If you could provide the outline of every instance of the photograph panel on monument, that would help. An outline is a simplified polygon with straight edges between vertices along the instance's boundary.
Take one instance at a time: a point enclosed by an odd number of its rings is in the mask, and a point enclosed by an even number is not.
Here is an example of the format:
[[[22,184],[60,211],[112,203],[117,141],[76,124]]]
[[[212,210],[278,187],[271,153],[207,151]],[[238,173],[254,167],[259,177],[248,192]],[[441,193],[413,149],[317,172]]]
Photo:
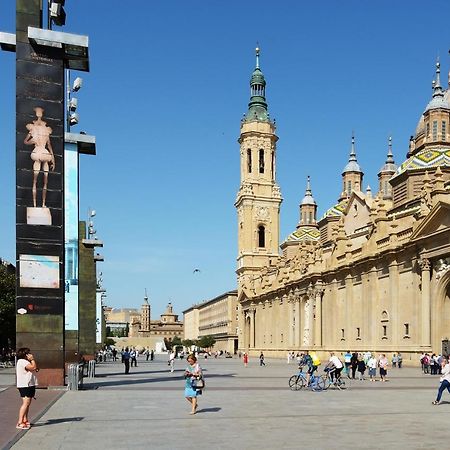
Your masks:
[[[60,260],[59,256],[36,255],[23,254],[19,255],[20,277],[19,285],[23,288],[37,288],[58,289],[60,286]]]

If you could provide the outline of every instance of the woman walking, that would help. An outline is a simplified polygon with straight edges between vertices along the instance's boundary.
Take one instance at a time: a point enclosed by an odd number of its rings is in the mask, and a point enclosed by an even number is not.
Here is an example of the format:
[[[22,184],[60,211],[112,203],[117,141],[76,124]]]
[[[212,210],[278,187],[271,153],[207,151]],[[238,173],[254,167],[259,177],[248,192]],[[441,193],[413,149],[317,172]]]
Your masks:
[[[19,411],[18,421],[16,427],[18,429],[29,429],[31,425],[29,419],[29,410],[32,398],[35,397],[36,386],[38,385],[35,374],[38,370],[36,362],[29,348],[20,348],[17,352],[17,359],[16,370],[17,386],[22,400],[22,404]]]
[[[191,353],[187,358],[188,366],[185,371],[185,397],[192,407],[190,414],[196,414],[198,406],[197,396],[201,394],[201,390],[197,386],[199,382],[202,378],[202,371],[197,361],[197,358]]]
[[[447,359],[446,358],[442,358],[441,366],[442,370],[441,374],[440,383],[436,400],[432,402],[434,406],[440,403],[442,395],[446,388],[450,393],[450,364],[449,364]]]
[[[385,354],[382,354],[378,362],[380,370],[380,375],[381,381],[385,382],[386,381],[388,362],[388,360]]]

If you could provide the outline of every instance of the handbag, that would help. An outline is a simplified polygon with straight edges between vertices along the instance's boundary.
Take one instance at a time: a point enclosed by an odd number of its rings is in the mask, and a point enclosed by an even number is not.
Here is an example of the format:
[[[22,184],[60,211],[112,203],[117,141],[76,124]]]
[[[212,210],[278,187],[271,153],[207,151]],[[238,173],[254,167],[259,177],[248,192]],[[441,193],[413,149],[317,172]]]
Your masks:
[[[193,379],[191,382],[192,388],[196,390],[201,390],[205,388],[205,383],[203,379],[204,378],[199,378],[201,379]]]

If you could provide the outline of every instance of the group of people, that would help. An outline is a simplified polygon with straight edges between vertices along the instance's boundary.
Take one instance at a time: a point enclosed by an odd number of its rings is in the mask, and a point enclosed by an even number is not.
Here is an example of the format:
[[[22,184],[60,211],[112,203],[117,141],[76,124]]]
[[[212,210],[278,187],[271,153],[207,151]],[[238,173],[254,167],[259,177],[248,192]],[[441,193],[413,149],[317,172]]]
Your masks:
[[[431,354],[427,353],[422,353],[420,357],[421,368],[423,373],[427,374],[436,375],[440,375],[442,371],[442,363],[444,359],[445,359],[443,355],[434,353]]]
[[[384,353],[377,356],[373,353],[369,351],[362,353],[348,351],[343,355],[345,371],[348,378],[356,379],[356,372],[358,372],[358,379],[361,381],[365,380],[365,374],[367,369],[370,381],[376,381],[376,374],[378,368],[379,370],[380,380],[384,382],[386,381],[388,367],[389,365],[389,361],[387,357]],[[392,355],[392,366],[401,368],[402,362],[402,357],[400,353]]]

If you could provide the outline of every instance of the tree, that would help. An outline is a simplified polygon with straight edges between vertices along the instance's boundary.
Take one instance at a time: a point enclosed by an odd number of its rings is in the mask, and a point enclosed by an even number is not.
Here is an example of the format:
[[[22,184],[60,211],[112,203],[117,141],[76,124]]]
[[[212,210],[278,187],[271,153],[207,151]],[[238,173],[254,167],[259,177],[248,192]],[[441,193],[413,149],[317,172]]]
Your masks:
[[[15,306],[15,274],[8,271],[7,267],[1,264],[0,265],[0,347],[10,347],[15,348],[16,327]]]
[[[183,346],[188,348],[189,349],[196,343],[193,340],[189,339],[184,339],[186,340],[182,340],[182,342],[181,342]]]
[[[197,345],[202,348],[209,349],[213,347],[216,341],[212,336],[208,335],[198,338]]]
[[[104,345],[109,346],[114,346],[115,344],[115,340],[113,338],[109,337],[108,336],[105,340]]]

